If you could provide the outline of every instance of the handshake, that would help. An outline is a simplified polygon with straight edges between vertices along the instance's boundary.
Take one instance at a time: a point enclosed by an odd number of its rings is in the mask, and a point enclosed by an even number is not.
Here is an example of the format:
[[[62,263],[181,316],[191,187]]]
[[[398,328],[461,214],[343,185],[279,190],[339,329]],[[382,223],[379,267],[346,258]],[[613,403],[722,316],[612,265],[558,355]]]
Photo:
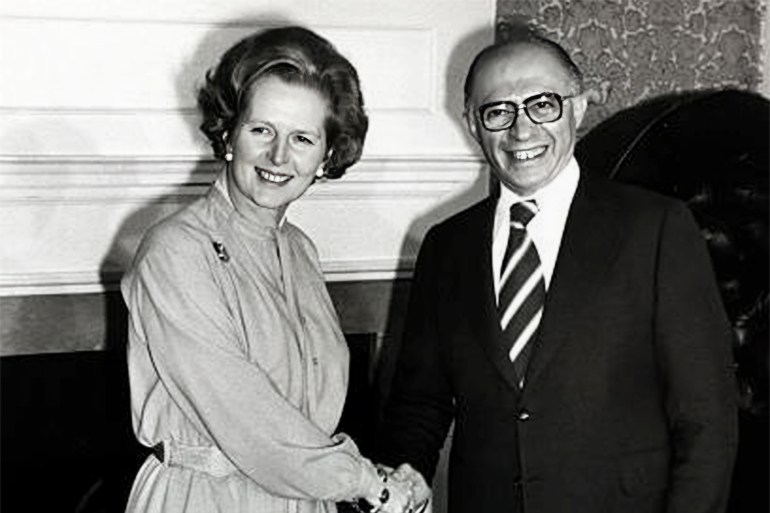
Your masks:
[[[427,506],[431,495],[431,491],[422,475],[408,464],[404,463],[395,469],[382,465],[377,465],[377,471],[383,486],[379,497],[365,499],[372,506],[370,513],[423,513]],[[359,507],[355,509],[362,511]]]

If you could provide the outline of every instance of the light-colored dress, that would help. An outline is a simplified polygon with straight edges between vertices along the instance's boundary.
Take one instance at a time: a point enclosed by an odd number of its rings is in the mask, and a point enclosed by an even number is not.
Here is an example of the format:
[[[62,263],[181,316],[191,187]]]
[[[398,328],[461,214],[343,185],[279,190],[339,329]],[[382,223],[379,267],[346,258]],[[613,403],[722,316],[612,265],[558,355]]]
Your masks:
[[[371,463],[361,457],[353,441],[344,435],[333,436],[345,399],[348,375],[348,351],[321,273],[314,245],[297,227],[266,214],[263,223],[254,223],[237,212],[228,198],[223,174],[207,195],[151,229],[141,245],[131,270],[124,277],[121,288],[130,313],[128,358],[134,431],[140,442],[149,447],[164,442],[164,462],[150,455],[136,477],[127,507],[127,512],[308,512],[335,511],[334,501],[351,497],[376,474]]]

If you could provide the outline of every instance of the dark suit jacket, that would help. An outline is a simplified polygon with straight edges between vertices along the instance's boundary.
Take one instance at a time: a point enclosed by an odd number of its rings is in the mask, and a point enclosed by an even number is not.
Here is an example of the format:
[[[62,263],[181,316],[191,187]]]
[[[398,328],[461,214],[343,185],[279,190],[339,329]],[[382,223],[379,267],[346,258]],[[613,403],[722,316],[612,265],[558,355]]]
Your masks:
[[[722,511],[727,498],[737,438],[734,376],[730,351],[731,336],[703,240],[689,212],[682,203],[650,192],[583,175],[570,210],[524,390],[519,390],[506,354],[511,343],[503,340],[495,311],[491,256],[495,198],[489,198],[431,229],[423,242],[415,272],[406,327],[382,430],[384,450],[379,456],[393,466],[407,460],[431,482],[440,449],[451,423],[455,422],[449,474],[449,512],[602,513],[701,513]]]

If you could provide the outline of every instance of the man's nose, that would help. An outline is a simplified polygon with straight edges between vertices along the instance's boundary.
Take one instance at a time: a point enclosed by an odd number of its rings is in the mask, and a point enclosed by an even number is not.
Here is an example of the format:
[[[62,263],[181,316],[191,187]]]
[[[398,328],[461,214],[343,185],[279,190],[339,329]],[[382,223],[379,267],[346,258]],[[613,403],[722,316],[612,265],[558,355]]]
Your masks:
[[[287,157],[288,147],[287,141],[280,137],[276,137],[272,144],[270,148],[269,156],[272,163],[277,166],[283,165],[287,161]]]
[[[524,140],[528,139],[536,129],[536,125],[522,109],[519,113],[515,121],[511,126],[508,131],[511,136],[517,139]]]

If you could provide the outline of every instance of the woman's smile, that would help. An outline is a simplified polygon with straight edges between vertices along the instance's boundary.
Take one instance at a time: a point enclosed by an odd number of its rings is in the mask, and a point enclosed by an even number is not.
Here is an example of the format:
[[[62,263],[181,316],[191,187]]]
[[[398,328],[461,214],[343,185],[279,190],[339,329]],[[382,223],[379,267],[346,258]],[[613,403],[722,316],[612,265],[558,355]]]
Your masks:
[[[290,180],[292,177],[284,174],[271,172],[265,169],[259,167],[255,167],[256,170],[259,177],[268,182],[276,184],[283,184]]]

